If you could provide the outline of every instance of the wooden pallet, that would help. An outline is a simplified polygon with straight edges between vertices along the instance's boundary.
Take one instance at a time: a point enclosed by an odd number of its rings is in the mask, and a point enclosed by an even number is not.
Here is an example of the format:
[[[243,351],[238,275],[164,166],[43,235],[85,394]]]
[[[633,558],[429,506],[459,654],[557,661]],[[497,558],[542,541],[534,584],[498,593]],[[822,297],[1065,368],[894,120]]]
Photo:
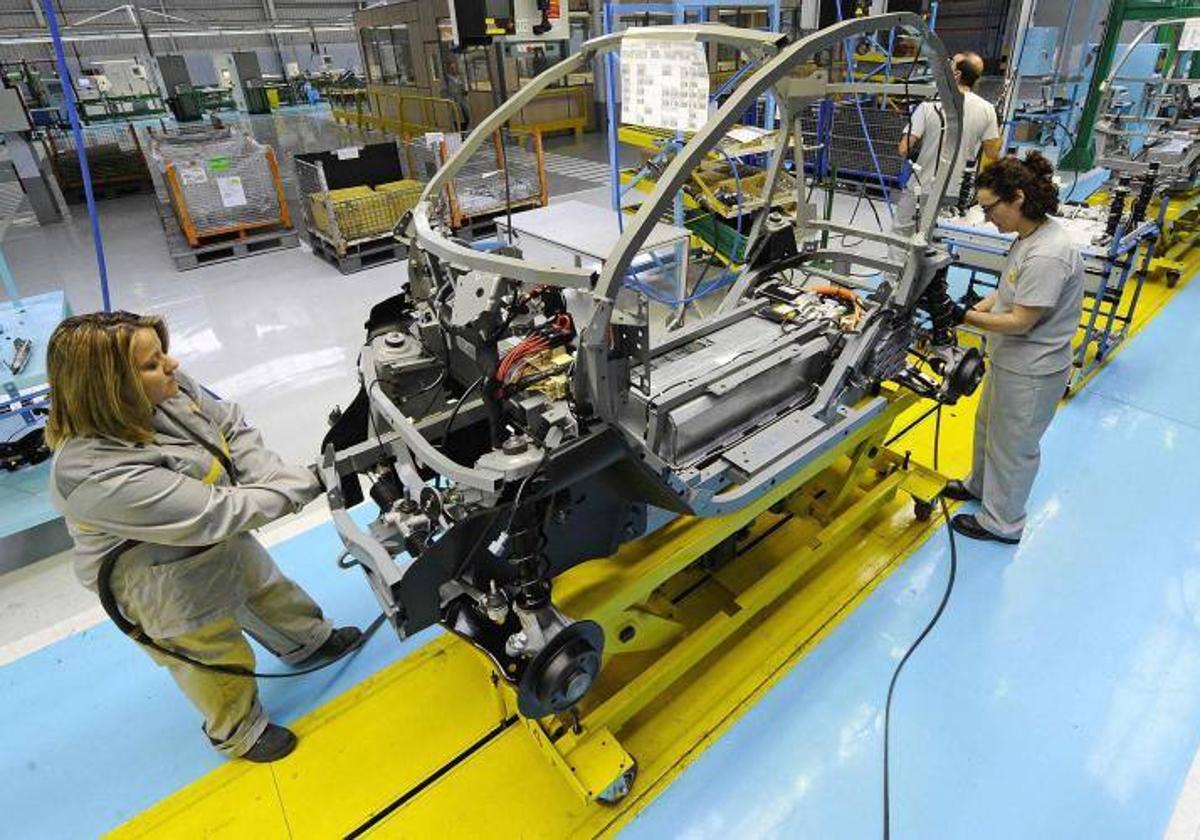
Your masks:
[[[299,246],[299,235],[295,229],[276,226],[242,234],[232,233],[223,239],[215,238],[195,248],[191,247],[181,230],[170,207],[157,201],[160,220],[163,226],[168,249],[177,270],[183,271],[263,253],[294,248]]]
[[[318,232],[310,230],[308,239],[314,254],[338,268],[341,273],[347,275],[370,268],[404,259],[407,255],[407,246],[390,236],[349,244],[344,249],[344,253],[339,253],[338,247]]]

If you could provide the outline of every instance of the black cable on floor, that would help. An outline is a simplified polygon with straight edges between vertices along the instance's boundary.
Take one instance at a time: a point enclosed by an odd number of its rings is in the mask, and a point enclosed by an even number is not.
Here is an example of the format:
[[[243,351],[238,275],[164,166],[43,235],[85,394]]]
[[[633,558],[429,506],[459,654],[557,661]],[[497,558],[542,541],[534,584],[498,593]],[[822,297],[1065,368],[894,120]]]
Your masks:
[[[895,669],[890,680],[886,699],[883,734],[884,741],[883,760],[883,840],[890,840],[890,729],[891,707],[897,682],[904,666],[937,624],[944,612],[952,593],[957,573],[957,549],[954,531],[950,524],[949,510],[944,497],[939,499],[948,534],[950,549],[950,566],[946,586],[936,610],[927,624],[900,660]],[[935,423],[934,467],[936,471],[940,444],[940,428],[941,412],[939,403]]]
[[[239,666],[208,663],[194,659],[180,652],[164,646],[148,636],[141,628],[122,614],[111,586],[111,581],[117,560],[128,550],[139,545],[138,541],[128,540],[113,548],[102,557],[97,578],[97,590],[101,604],[108,616],[121,632],[137,643],[173,659],[203,670],[235,676],[271,679],[294,678],[319,671],[345,659],[363,648],[368,641],[386,621],[386,613],[381,613],[363,632],[356,642],[331,659],[306,668],[283,672],[258,672]]]

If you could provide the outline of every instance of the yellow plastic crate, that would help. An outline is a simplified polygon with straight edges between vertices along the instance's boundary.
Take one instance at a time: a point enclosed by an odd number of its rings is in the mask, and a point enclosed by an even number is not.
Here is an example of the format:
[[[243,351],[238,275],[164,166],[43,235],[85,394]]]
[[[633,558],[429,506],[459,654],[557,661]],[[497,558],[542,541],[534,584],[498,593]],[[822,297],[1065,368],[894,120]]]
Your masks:
[[[376,187],[377,192],[388,196],[389,209],[394,213],[394,219],[398,222],[401,216],[416,205],[425,185],[419,181],[407,179],[381,184]]]
[[[357,238],[347,228],[356,228],[352,203],[375,195],[374,191],[366,185],[315,193],[309,197],[312,220],[318,231],[334,239],[342,238],[347,239]],[[331,221],[330,208],[334,215]],[[333,223],[335,219],[337,224],[336,230]]]

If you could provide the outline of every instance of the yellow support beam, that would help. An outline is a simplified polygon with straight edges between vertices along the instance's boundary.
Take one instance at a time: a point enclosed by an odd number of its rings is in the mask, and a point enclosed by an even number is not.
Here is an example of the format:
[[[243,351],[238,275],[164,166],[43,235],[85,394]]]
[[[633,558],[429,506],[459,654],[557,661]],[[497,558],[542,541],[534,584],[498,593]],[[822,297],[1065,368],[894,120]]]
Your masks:
[[[873,457],[860,448],[860,473],[847,477],[852,458],[843,453],[772,507],[759,513],[744,544],[764,538],[735,561],[709,570],[687,562],[682,540],[703,554],[719,534],[696,530],[687,536],[675,522],[672,540],[644,539],[619,562],[631,566],[657,550],[660,561],[671,554],[665,543],[673,540],[683,570],[636,597],[590,592],[596,572],[587,563],[555,581],[568,613],[581,618],[587,605],[602,606],[606,629],[615,627],[595,697],[584,711],[581,733],[571,733],[571,721],[523,722],[516,717],[511,691],[496,680],[484,656],[447,633],[293,724],[302,741],[296,753],[275,765],[226,764],[120,827],[113,837],[326,837],[353,834],[376,837],[479,836],[606,836],[628,822],[851,611],[942,522],[917,522],[905,493],[929,500],[940,489],[941,477],[916,465],[933,463],[932,423],[924,425]],[[712,620],[708,635],[724,639],[716,649],[667,687],[642,683],[639,702],[604,713],[612,727],[589,715],[620,692]],[[942,410],[941,467],[949,475],[963,475],[969,467],[975,397]],[[594,801],[595,789],[622,764],[622,755],[637,761],[638,775],[627,797],[611,806]],[[1135,334],[1178,293],[1160,284],[1147,284],[1132,330]],[[894,412],[879,426],[900,429],[929,408],[911,399],[893,403]],[[758,612],[727,630],[718,624],[747,608]],[[771,592],[754,588],[767,579],[781,594],[765,607],[759,604]],[[1186,278],[1200,268],[1200,257],[1184,265]],[[627,625],[635,631],[627,642],[619,634]],[[783,567],[796,582],[785,587]]]
[[[282,813],[293,837],[325,837],[369,829],[371,836],[421,836],[483,832],[551,836],[597,833],[626,818],[682,768],[703,741],[725,727],[849,606],[902,557],[925,526],[914,522],[904,489],[927,501],[941,487],[938,478],[886,452],[879,444],[896,417],[917,402],[911,395],[890,390],[883,414],[760,501],[724,518],[679,520],[606,559],[584,564],[555,579],[556,599],[567,614],[600,621],[608,638],[605,667],[579,718],[526,721],[515,716],[515,696],[479,653],[455,637],[443,636],[297,724],[302,749],[276,765],[228,764],[122,827],[113,836],[190,835],[222,830],[233,836],[257,835]],[[734,561],[705,573],[696,565],[706,554],[745,528],[750,548]],[[639,774],[628,797],[611,806],[595,801],[635,767]],[[848,487],[826,517],[787,512],[819,508],[827,486]],[[487,789],[502,807],[480,807],[479,791]],[[883,527],[882,539],[863,545],[861,533]],[[902,520],[902,535],[889,533]]]
[[[932,430],[927,424],[904,437],[895,453],[883,448],[849,481],[850,457],[841,454],[776,505],[759,513],[749,535],[751,541],[778,529],[737,560],[711,573],[687,565],[687,551],[676,558],[684,570],[636,598],[590,591],[591,563],[558,578],[555,590],[569,613],[582,618],[588,605],[601,607],[609,640],[606,663],[589,709],[598,710],[631,683],[705,623],[760,604],[754,586],[769,579],[785,592],[735,628],[704,631],[725,640],[703,662],[659,692],[648,682],[635,690],[647,703],[633,716],[611,704],[604,717],[622,723],[607,728],[585,708],[581,734],[571,733],[569,722],[519,722],[510,690],[497,681],[484,657],[447,633],[295,723],[301,747],[285,760],[266,766],[237,762],[226,764],[115,830],[113,837],[341,837],[363,828],[362,836],[594,836],[611,833],[629,821],[845,616],[941,523],[914,521],[912,508],[900,491],[928,500],[940,489],[941,477],[916,465],[932,463]],[[962,475],[969,468],[975,397],[943,409],[940,463],[947,474]],[[612,806],[594,802],[595,789],[621,765],[623,755],[637,762],[638,776],[628,796]],[[1130,333],[1135,334],[1178,293],[1160,284],[1147,284]],[[885,423],[897,430],[927,410],[927,403],[895,401]],[[648,537],[620,562],[633,565],[670,542],[681,552],[681,523],[673,523],[673,537],[661,546]],[[713,547],[717,533],[692,532],[693,552]],[[1200,256],[1193,251],[1181,268],[1186,279],[1200,269]],[[788,588],[775,570],[789,566],[796,582]],[[846,506],[839,517],[831,508],[831,500]],[[626,625],[635,631],[627,642],[620,639]]]

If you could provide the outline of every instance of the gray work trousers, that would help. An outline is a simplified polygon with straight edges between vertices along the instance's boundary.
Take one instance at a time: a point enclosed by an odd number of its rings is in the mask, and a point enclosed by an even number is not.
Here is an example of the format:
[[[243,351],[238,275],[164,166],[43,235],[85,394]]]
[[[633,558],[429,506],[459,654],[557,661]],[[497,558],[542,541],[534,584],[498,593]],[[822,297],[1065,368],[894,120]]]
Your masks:
[[[982,500],[981,512],[976,517],[980,525],[989,531],[1002,537],[1019,538],[1025,525],[1027,503],[1040,463],[1040,440],[1048,426],[1070,378],[1071,368],[1045,375],[1029,375],[1010,372],[992,365],[988,374],[977,410],[975,423],[972,470],[965,482],[967,489]]]
[[[894,211],[892,232],[900,236],[909,237],[915,232],[916,224],[917,196],[907,188],[900,190]]]
[[[233,614],[177,636],[154,639],[157,644],[204,663],[255,669],[255,655],[243,633],[247,633],[287,664],[296,664],[311,655],[329,638],[333,628],[313,599],[300,587],[281,573],[267,551],[252,539],[238,553],[237,558],[247,596]],[[251,748],[268,725],[268,718],[258,699],[256,679],[215,672],[184,663],[151,648],[142,647],[159,664],[169,669],[172,677],[204,718],[204,731],[218,751],[232,758],[243,754]],[[121,610],[137,620],[136,586],[133,599],[121,599]]]

